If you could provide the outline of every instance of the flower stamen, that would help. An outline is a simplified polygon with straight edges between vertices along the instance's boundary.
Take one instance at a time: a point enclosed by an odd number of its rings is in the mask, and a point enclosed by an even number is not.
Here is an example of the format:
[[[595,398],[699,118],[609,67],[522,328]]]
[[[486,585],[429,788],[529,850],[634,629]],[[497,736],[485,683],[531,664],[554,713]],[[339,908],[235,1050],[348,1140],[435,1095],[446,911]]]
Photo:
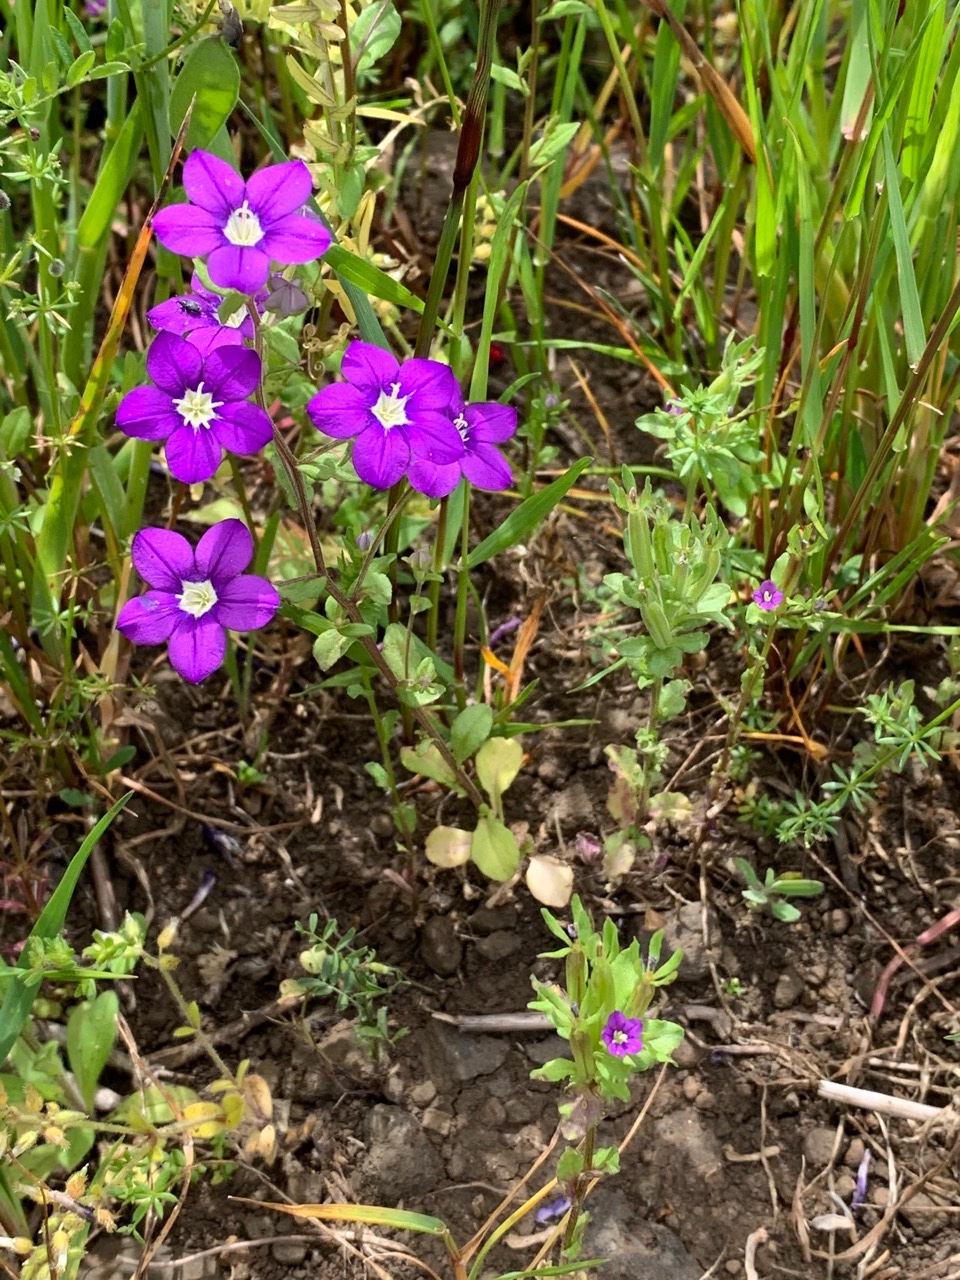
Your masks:
[[[212,394],[203,390],[202,380],[195,389],[187,388],[180,399],[173,400],[173,405],[185,423],[197,429],[201,427],[208,428],[216,415],[216,409],[221,408],[224,402],[213,401]]]
[[[176,597],[180,609],[198,619],[202,617],[212,609],[218,602],[217,593],[211,581],[208,579],[201,582],[193,581],[181,581],[182,593]]]
[[[245,198],[242,205],[231,213],[223,229],[223,234],[230,244],[240,247],[254,247],[263,239],[265,234],[257,214],[249,208],[248,202]]]
[[[373,415],[385,430],[398,426],[404,426],[409,425],[410,421],[404,409],[409,396],[400,396],[400,382],[395,382],[391,384],[389,395],[381,389],[378,399],[371,408]]]

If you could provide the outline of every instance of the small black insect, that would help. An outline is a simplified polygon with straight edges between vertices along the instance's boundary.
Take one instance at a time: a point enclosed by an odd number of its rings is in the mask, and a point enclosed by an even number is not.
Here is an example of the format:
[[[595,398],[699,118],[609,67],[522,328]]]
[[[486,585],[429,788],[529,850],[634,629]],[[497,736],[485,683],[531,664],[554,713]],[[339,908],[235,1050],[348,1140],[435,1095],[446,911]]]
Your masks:
[[[200,303],[193,300],[184,299],[180,301],[180,308],[184,313],[195,317],[199,317],[203,315],[203,309]]]

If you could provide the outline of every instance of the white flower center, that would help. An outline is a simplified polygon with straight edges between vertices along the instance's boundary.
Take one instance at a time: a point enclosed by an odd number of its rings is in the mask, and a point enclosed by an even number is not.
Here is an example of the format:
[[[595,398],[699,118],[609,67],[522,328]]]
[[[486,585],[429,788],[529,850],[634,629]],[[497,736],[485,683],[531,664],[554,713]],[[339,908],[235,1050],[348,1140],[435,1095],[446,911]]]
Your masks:
[[[465,445],[469,444],[470,434],[470,427],[464,416],[460,415],[454,419],[454,424],[458,431]]]
[[[173,400],[174,407],[181,416],[185,424],[195,428],[208,427],[216,415],[216,411],[224,402],[213,401],[212,394],[203,390],[202,380],[195,389],[187,389],[179,400]]]
[[[262,228],[258,217],[248,206],[246,198],[242,205],[231,213],[223,230],[226,239],[232,244],[239,247],[252,247],[258,244],[265,234]]]
[[[615,1030],[613,1033],[613,1040],[618,1046],[627,1043],[628,1035],[625,1031],[619,1030]]]
[[[394,382],[391,386],[389,395],[382,390],[371,411],[382,426],[388,430],[393,427],[408,425],[409,419],[405,411],[405,405],[409,396],[399,396],[400,382]]]
[[[210,579],[201,582],[185,580],[181,582],[182,592],[177,598],[178,604],[180,609],[196,618],[200,618],[210,611],[218,601],[218,597]]]

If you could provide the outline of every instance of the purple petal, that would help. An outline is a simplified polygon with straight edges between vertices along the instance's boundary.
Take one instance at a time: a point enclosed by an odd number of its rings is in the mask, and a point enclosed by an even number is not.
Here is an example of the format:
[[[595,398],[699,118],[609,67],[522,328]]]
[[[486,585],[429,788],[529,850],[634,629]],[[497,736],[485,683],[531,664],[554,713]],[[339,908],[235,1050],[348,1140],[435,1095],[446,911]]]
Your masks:
[[[134,566],[142,579],[151,586],[165,592],[180,594],[183,580],[192,576],[195,572],[194,552],[186,538],[174,531],[155,527],[140,530],[134,537],[131,546],[131,556]]]
[[[171,664],[178,673],[190,683],[200,683],[221,665],[226,651],[226,632],[220,624],[207,616],[197,619],[187,615],[170,638],[168,653]]]
[[[399,379],[400,366],[392,354],[375,345],[355,340],[345,351],[341,365],[342,376],[349,382],[367,394],[367,403],[374,403],[381,390]]]
[[[155,329],[185,336],[195,329],[205,327],[220,327],[216,317],[210,315],[207,304],[194,295],[188,294],[171,298],[164,302],[156,305],[147,312],[147,319]]]
[[[320,221],[312,217],[290,214],[271,225],[258,246],[274,261],[285,264],[309,262],[322,256],[330,246],[331,234]]]
[[[211,428],[195,428],[181,422],[179,428],[171,433],[165,447],[165,455],[168,468],[175,478],[187,484],[197,483],[210,479],[215,473],[222,459],[222,446]]]
[[[323,388],[307,403],[307,413],[316,429],[337,439],[350,438],[371,426],[375,421],[370,411],[368,397],[356,387],[348,383],[336,383]]]
[[[465,455],[464,443],[451,419],[441,412],[417,412],[413,421],[405,428],[413,456],[442,465],[458,461]]]
[[[399,378],[401,395],[410,397],[406,408],[409,416],[422,410],[447,410],[456,393],[456,380],[450,368],[438,361],[422,358],[410,358],[401,365]]]
[[[258,246],[238,246],[221,242],[221,246],[209,254],[207,265],[211,281],[225,289],[233,289],[249,295],[257,292],[266,283],[270,264],[269,256]]]
[[[116,623],[117,630],[134,644],[153,645],[163,643],[169,638],[182,615],[175,595],[164,591],[149,591],[127,602],[121,610]]]
[[[206,359],[219,347],[234,347],[243,345],[244,337],[240,330],[214,324],[213,326],[198,327],[188,334],[187,339],[200,353]]]
[[[201,150],[195,150],[184,164],[182,179],[184,187],[192,203],[218,217],[221,228],[225,224],[231,213],[242,204],[245,192],[243,179],[231,166],[214,155]]]
[[[408,464],[410,456],[410,447],[401,430],[396,428],[386,430],[378,424],[367,428],[358,436],[353,449],[353,464],[359,478],[376,489],[387,489],[400,480]]]
[[[270,582],[256,575],[244,574],[234,578],[219,591],[216,609],[217,619],[223,626],[235,631],[250,631],[265,626],[274,616],[280,604],[279,594]]]
[[[495,446],[481,442],[470,447],[460,464],[463,473],[474,486],[482,489],[495,491],[508,488],[513,480],[510,467]]]
[[[513,436],[517,427],[517,409],[495,402],[484,402],[467,405],[463,415],[469,427],[469,440],[496,443],[503,443]]]
[[[201,580],[210,578],[219,598],[231,579],[244,572],[251,560],[254,552],[253,539],[247,526],[240,519],[228,518],[210,527],[203,535],[197,545],[195,555],[196,570]]]
[[[219,349],[213,352],[203,365],[204,389],[212,394],[215,400],[228,402],[245,400],[255,390],[261,374],[261,361],[257,353],[247,348],[234,346]]]
[[[211,430],[224,448],[236,454],[254,454],[272,440],[273,432],[271,420],[268,414],[258,406],[246,401],[224,404],[217,412],[217,417],[211,425]]]
[[[257,215],[263,229],[298,210],[309,200],[312,193],[312,181],[306,165],[301,161],[290,161],[269,166],[253,174],[246,184],[246,196],[250,207]]]
[[[170,396],[180,398],[186,388],[195,388],[203,376],[203,361],[196,349],[183,338],[168,332],[160,332],[153,341],[146,356],[146,370],[153,382]]]
[[[155,386],[136,387],[122,398],[117,408],[116,425],[124,433],[135,438],[155,441],[164,439],[182,423],[182,419],[173,406],[170,396]]]
[[[153,221],[154,232],[161,244],[172,252],[192,257],[199,257],[211,253],[226,242],[222,228],[223,223],[213,214],[194,205],[182,203],[167,206],[156,214]]]
[[[414,489],[428,497],[435,498],[445,497],[455,489],[461,478],[461,464],[455,463],[439,466],[421,458],[415,458],[407,473],[407,478]]]

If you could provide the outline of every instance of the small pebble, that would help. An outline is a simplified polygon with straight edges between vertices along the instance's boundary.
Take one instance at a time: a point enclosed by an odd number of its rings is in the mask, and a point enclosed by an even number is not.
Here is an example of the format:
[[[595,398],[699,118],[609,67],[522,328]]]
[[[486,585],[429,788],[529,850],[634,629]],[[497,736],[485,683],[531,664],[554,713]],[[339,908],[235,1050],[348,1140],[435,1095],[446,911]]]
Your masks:
[[[740,1260],[735,1258],[730,1258],[725,1264],[725,1269],[728,1274],[732,1276],[739,1275],[742,1269],[742,1264]]]
[[[705,1112],[714,1112],[717,1107],[716,1096],[708,1090],[703,1090],[695,1097],[695,1105],[698,1110]]]
[[[694,1075],[689,1075],[682,1083],[682,1092],[684,1097],[689,1101],[693,1101],[700,1092],[702,1088],[702,1084],[698,1077]]]
[[[503,960],[516,953],[521,948],[521,942],[519,937],[515,932],[506,930],[499,930],[486,937],[479,939],[475,945],[478,953],[489,962],[495,962]]]
[[[798,1002],[805,988],[805,981],[795,970],[786,970],[777,980],[773,996],[773,1002],[776,1008],[783,1010],[791,1008]]]
[[[457,970],[461,962],[463,951],[462,944],[457,936],[453,922],[449,916],[433,916],[424,924],[421,935],[421,955],[424,962],[438,976],[452,976]]]
[[[863,1140],[858,1137],[854,1137],[850,1142],[844,1155],[843,1162],[848,1168],[854,1169],[858,1169],[864,1153],[865,1147]]]
[[[802,1148],[808,1167],[808,1176],[818,1173],[827,1166],[830,1162],[836,1139],[836,1132],[833,1127],[817,1126],[806,1133],[803,1139]]]
[[[374,835],[381,838],[385,838],[394,834],[394,825],[392,819],[389,814],[383,813],[375,813],[370,822],[370,828]]]
[[[410,1091],[409,1096],[411,1104],[418,1107],[426,1107],[437,1097],[437,1090],[435,1084],[430,1079],[419,1083],[413,1086]]]
[[[843,1172],[838,1175],[835,1181],[834,1188],[835,1193],[847,1202],[855,1190],[856,1186],[856,1181],[854,1177],[851,1173]]]
[[[451,1130],[452,1117],[444,1111],[435,1107],[429,1107],[424,1111],[421,1122],[424,1129],[442,1136],[447,1136]]]
[[[271,1254],[276,1261],[289,1265],[295,1265],[303,1262],[307,1254],[307,1245],[301,1242],[277,1240],[271,1245]]]
[[[849,930],[851,923],[850,915],[844,908],[838,908],[828,912],[825,918],[826,931],[833,936],[842,936]]]

